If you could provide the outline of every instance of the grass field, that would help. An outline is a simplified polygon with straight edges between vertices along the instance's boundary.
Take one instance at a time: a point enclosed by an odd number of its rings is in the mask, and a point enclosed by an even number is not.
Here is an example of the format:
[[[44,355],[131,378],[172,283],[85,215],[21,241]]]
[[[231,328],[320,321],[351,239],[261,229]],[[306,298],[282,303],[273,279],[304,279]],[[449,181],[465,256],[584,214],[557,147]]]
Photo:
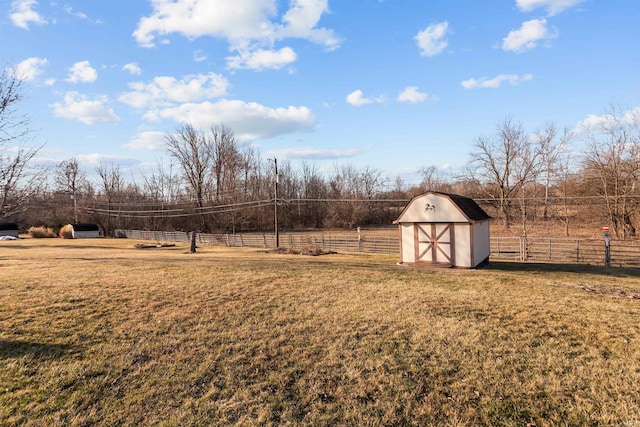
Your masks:
[[[27,239],[0,243],[0,425],[167,425],[350,425],[525,426],[640,425],[640,274],[637,270],[499,263],[478,271],[397,267],[395,256],[340,254],[311,257],[214,247],[201,247],[196,254],[188,254],[187,245],[160,249],[136,249],[132,240],[97,239],[91,240]]]

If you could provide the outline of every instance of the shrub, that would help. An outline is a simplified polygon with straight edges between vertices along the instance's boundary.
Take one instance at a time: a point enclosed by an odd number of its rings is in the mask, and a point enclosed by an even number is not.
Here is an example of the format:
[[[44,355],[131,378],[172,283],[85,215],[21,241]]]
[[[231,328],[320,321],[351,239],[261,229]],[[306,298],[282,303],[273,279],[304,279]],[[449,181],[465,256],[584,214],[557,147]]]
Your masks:
[[[56,233],[51,228],[43,226],[38,226],[40,227],[30,227],[28,231],[30,237],[35,238],[53,238],[57,237]]]
[[[59,232],[60,238],[67,239],[73,239],[74,237],[74,229],[72,225],[71,224],[67,224],[61,228]]]

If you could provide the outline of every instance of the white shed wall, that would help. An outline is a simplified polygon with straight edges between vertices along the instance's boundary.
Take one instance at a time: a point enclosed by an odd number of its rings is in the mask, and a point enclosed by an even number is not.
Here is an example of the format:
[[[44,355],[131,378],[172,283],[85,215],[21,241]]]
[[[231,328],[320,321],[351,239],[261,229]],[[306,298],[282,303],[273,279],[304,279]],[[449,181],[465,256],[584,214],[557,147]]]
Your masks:
[[[99,231],[74,231],[74,237],[75,239],[88,238],[96,238],[100,237]]]
[[[471,267],[472,258],[471,257],[472,250],[471,245],[471,225],[467,223],[468,224],[455,224],[455,267]]]
[[[474,224],[473,231],[474,253],[475,264],[473,267],[477,266],[481,262],[486,259],[490,256],[490,221],[484,221]]]
[[[406,263],[412,263],[416,262],[415,257],[414,226],[413,222],[406,224],[401,224],[401,262]]]

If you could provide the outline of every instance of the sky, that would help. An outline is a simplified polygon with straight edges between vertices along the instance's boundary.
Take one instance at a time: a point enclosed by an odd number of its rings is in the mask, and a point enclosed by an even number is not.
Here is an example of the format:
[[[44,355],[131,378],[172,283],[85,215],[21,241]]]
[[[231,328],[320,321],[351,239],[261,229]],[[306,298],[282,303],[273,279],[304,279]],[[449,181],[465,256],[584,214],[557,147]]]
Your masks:
[[[113,163],[135,175],[167,160],[163,139],[183,122],[204,129],[223,124],[232,130],[240,143],[253,145],[262,157],[288,161],[294,166],[304,161],[329,174],[338,165],[377,169],[392,180],[399,176],[407,185],[419,183],[421,168],[436,166],[445,174],[466,165],[476,137],[493,134],[498,123],[509,117],[532,133],[553,121],[559,128],[574,129],[606,113],[612,105],[631,111],[640,107],[640,2],[636,0],[141,0],[119,1],[39,0],[0,0],[0,66],[22,78],[24,100],[18,107],[30,117],[34,143],[45,144],[37,159],[52,164],[75,156],[87,170],[102,162]]]

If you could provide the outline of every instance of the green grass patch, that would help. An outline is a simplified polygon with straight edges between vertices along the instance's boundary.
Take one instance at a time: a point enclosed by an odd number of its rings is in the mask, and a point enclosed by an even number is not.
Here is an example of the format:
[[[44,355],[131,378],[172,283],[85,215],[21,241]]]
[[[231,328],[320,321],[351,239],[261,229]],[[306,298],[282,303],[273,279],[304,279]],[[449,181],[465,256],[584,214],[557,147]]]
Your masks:
[[[634,269],[497,263],[478,271],[396,267],[394,257],[357,254],[337,254],[312,257],[216,247],[201,247],[196,254],[188,254],[188,246],[139,250],[131,240],[26,240],[0,243],[0,423],[4,425],[418,425],[488,425],[495,426],[634,425],[640,423],[640,274]]]

